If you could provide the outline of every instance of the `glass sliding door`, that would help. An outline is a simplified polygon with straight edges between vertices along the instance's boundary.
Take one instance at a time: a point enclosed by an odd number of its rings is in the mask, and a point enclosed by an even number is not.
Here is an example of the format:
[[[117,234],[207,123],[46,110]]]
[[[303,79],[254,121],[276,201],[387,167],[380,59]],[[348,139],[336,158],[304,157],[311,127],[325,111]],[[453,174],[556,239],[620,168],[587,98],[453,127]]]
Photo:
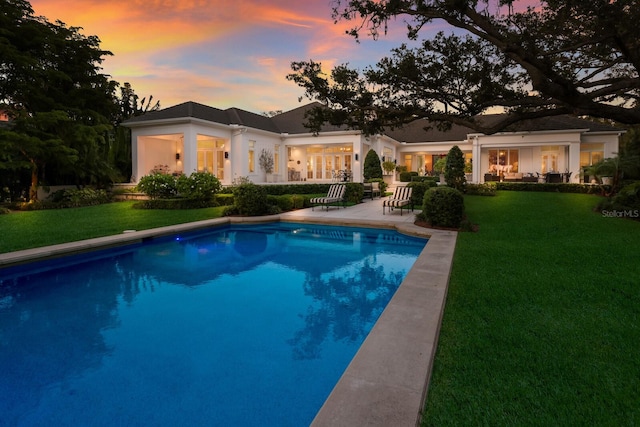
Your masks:
[[[352,161],[352,146],[311,147],[307,148],[307,179],[321,181],[335,180],[339,176],[344,176],[345,172],[351,173]]]

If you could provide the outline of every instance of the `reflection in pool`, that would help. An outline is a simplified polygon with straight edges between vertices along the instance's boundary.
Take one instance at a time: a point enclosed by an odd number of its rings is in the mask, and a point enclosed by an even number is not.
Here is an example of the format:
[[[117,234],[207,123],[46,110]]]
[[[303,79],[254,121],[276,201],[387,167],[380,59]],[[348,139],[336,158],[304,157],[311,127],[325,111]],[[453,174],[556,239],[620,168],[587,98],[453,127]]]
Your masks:
[[[59,260],[0,270],[0,414],[7,425],[261,425],[296,426],[309,424],[417,257],[427,241],[384,230],[278,223],[264,225],[223,227]]]

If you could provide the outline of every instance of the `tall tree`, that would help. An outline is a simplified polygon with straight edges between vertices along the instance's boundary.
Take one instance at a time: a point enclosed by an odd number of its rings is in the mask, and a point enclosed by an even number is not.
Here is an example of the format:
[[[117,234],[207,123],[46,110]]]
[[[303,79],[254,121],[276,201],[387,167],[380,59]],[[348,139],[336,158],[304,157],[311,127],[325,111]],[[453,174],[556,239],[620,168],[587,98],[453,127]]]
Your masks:
[[[153,95],[140,99],[129,82],[125,82],[120,88],[120,95],[117,100],[118,110],[113,121],[114,129],[110,134],[108,156],[109,162],[113,165],[120,175],[120,179],[128,182],[130,180],[132,171],[132,152],[131,129],[121,126],[122,122],[132,117],[141,115],[151,111],[155,111],[160,109],[160,101],[153,101]]]
[[[603,118],[626,124],[640,124],[640,25],[640,5],[637,0],[544,0],[531,7],[529,1],[508,0],[333,0],[333,18],[355,22],[349,33],[357,39],[363,32],[375,39],[386,31],[390,22],[402,19],[406,24],[409,42],[393,50],[391,56],[360,72],[345,65],[336,66],[329,75],[324,73],[319,62],[310,61],[294,62],[288,78],[304,88],[306,96],[329,106],[330,110],[315,108],[308,122],[315,131],[325,121],[357,127],[369,134],[400,126],[417,118],[427,118],[445,129],[453,122],[490,134],[521,120],[569,113]],[[474,120],[474,116],[493,108],[511,113],[491,125]],[[429,37],[424,29],[434,23],[446,23],[452,30],[451,34],[440,33]]]
[[[0,18],[0,102],[11,118],[11,126],[0,129],[0,145],[3,155],[0,159],[0,170],[9,171],[28,167],[31,175],[30,199],[35,199],[40,180],[48,177],[49,184],[59,180],[80,184],[96,184],[108,182],[115,174],[106,160],[107,142],[106,135],[111,126],[111,119],[117,108],[114,95],[117,84],[100,71],[103,58],[112,54],[99,48],[100,40],[95,36],[83,36],[78,27],[68,27],[62,22],[51,23],[46,18],[35,16],[29,3],[22,0],[3,0]]]

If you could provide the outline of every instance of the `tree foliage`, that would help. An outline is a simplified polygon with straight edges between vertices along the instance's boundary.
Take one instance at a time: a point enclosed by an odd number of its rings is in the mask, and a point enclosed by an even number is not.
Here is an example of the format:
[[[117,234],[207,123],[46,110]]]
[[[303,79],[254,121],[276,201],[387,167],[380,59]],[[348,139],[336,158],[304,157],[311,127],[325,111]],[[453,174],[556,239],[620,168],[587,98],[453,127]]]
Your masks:
[[[628,124],[640,124],[640,76],[640,6],[637,0],[541,0],[536,7],[526,5],[531,3],[515,0],[333,0],[333,15],[336,21],[345,20],[355,23],[348,33],[357,38],[363,33],[376,39],[386,32],[390,23],[401,20],[406,23],[408,42],[393,50],[390,56],[360,72],[345,65],[338,65],[327,76],[319,63],[312,61],[294,62],[288,78],[305,89],[305,96],[319,101],[332,111],[315,108],[308,123],[315,126],[324,121],[345,124],[371,134],[403,125],[420,117],[429,119],[445,130],[453,122],[489,134],[494,133],[520,120],[563,114],[589,115]],[[509,113],[491,124],[478,122],[473,117],[491,108],[499,108]],[[453,31],[429,36],[426,30],[430,25],[445,23]]]
[[[0,108],[7,113],[10,119],[9,125],[0,127],[0,185],[24,185],[21,181],[28,176],[29,198],[35,200],[37,187],[42,184],[104,185],[122,178],[131,162],[131,143],[122,130],[112,130],[123,120],[139,113],[142,108],[153,108],[151,97],[146,107],[138,104],[138,100],[128,83],[123,88],[122,97],[119,101],[115,94],[119,84],[102,72],[101,63],[111,52],[101,49],[99,37],[82,35],[80,27],[70,27],[59,21],[52,23],[44,17],[35,16],[30,4],[23,0],[3,0],[0,15]]]

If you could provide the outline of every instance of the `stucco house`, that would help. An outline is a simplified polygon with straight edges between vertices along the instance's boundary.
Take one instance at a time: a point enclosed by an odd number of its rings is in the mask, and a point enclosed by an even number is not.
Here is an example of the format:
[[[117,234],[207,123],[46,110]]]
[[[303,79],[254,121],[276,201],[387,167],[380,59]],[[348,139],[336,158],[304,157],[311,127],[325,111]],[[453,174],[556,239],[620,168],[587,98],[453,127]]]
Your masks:
[[[448,131],[427,128],[429,122],[419,119],[402,128],[367,137],[359,131],[326,125],[317,136],[304,127],[305,112],[317,104],[313,103],[270,117],[235,108],[223,110],[193,102],[187,102],[130,119],[123,124],[132,130],[133,183],[156,169],[187,174],[197,171],[210,171],[225,184],[231,184],[235,178],[247,177],[255,183],[300,181],[323,182],[345,179],[361,182],[364,157],[370,149],[375,150],[382,160],[389,160],[421,174],[431,171],[436,160],[445,155],[453,145],[458,145],[472,166],[471,182],[484,182],[492,172],[498,178],[532,176],[549,172],[571,173],[570,182],[580,182],[580,168],[617,154],[622,129],[605,124],[568,116],[552,117],[522,122],[504,132],[486,135],[462,126],[454,126]],[[264,149],[274,158],[274,173],[268,176],[260,168],[257,160]],[[493,120],[496,116],[486,115],[481,120]]]

